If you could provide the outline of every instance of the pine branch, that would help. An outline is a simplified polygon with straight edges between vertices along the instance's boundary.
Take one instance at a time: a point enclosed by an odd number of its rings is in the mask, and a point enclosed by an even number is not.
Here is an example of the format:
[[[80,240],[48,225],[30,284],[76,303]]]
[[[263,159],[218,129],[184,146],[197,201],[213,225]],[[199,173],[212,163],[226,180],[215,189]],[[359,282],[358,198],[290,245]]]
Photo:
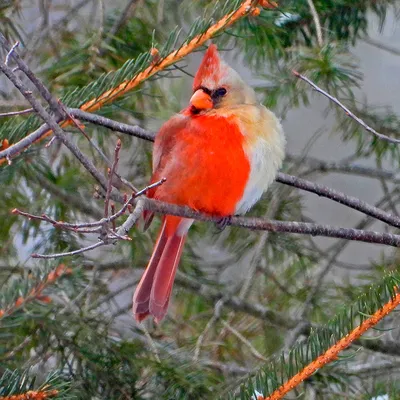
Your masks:
[[[276,400],[281,398],[325,365],[338,359],[339,353],[355,343],[364,343],[360,338],[366,331],[374,327],[400,304],[400,295],[399,291],[400,275],[395,273],[385,277],[383,283],[377,287],[373,287],[366,293],[361,295],[353,305],[347,306],[340,312],[325,326],[313,327],[309,336],[305,342],[298,343],[287,353],[283,353],[262,368],[259,373],[241,387],[240,399],[247,399],[254,395],[255,391],[265,393],[259,398],[265,400]]]
[[[45,389],[41,390],[37,390],[39,391],[31,390],[30,390],[25,393],[20,394],[16,395],[6,396],[2,396],[1,395],[0,400],[44,400],[52,398],[58,396],[58,390],[52,389],[54,390]]]
[[[383,318],[394,310],[400,303],[400,293],[396,290],[395,296],[389,300],[386,304],[372,315],[326,351],[318,357],[301,371],[295,375],[269,396],[264,399],[267,400],[280,400],[284,395],[292,390],[309,377],[319,369],[333,361],[337,360],[338,354],[347,348],[356,340],[362,336],[365,332],[378,324]]]
[[[35,377],[31,375],[30,370],[26,370],[22,373],[16,370],[12,371],[7,369],[0,378],[0,400],[45,400],[57,397],[60,399],[68,399],[72,398],[68,395],[69,387],[70,385],[61,378],[61,374],[57,372],[50,373],[45,380],[40,386],[35,385]]]
[[[118,70],[101,77],[96,81],[81,89],[73,91],[62,97],[61,102],[70,107],[78,107],[84,111],[93,112],[112,102],[131,91],[143,82],[188,55],[218,33],[227,28],[245,16],[259,12],[257,6],[259,1],[249,0],[241,1],[235,0],[226,3],[222,11],[228,11],[216,23],[212,23],[212,19],[199,19],[192,27],[185,41],[175,50],[175,44],[179,36],[179,31],[173,32],[161,50],[152,49],[133,60],[129,60]],[[24,141],[23,145],[18,142],[10,146],[7,150],[0,152],[0,165],[6,162],[14,150],[13,146],[18,146],[18,153],[24,150],[37,141],[49,136],[55,130],[52,128],[36,134],[33,141]],[[26,131],[25,126],[14,127],[9,133],[11,127],[6,124],[0,132],[1,138],[6,133],[11,136],[14,131]],[[14,59],[23,71],[23,62],[14,49],[10,54],[10,58]],[[2,34],[0,32],[0,43],[9,53],[12,49]],[[72,121],[60,119],[61,127],[69,126]],[[45,92],[45,100],[54,101]],[[263,5],[274,4],[267,1],[262,1]],[[28,120],[24,125],[28,126],[34,121]],[[153,58],[156,52],[157,57]]]
[[[50,285],[54,283],[63,275],[71,273],[71,270],[63,264],[59,264],[55,269],[51,271],[43,278],[39,280],[37,285],[31,289],[28,294],[24,296],[20,296],[14,301],[8,305],[3,305],[0,311],[0,320],[11,315],[22,308],[29,302],[36,300],[43,302],[49,302],[52,300],[47,296],[43,296],[43,291]]]

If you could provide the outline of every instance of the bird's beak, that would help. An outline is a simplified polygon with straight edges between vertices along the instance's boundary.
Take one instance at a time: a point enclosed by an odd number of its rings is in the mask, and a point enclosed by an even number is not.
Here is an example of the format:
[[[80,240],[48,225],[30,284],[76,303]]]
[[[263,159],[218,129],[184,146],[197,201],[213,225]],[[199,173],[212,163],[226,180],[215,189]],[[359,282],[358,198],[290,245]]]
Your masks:
[[[213,102],[210,95],[206,93],[201,89],[198,89],[193,95],[190,100],[190,104],[199,110],[204,110],[213,108]]]

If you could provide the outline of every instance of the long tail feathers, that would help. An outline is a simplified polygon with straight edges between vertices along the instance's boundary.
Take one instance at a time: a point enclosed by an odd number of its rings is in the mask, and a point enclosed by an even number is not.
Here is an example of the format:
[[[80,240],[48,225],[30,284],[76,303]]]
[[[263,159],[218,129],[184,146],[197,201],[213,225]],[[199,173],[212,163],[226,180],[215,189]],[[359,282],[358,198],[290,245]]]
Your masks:
[[[186,237],[186,230],[180,231],[179,226],[185,220],[177,217],[167,216],[164,220],[163,225],[159,234],[152,256],[146,269],[136,289],[133,299],[133,312],[137,321],[141,321],[149,315],[153,315],[156,322],[160,322],[166,314],[178,264],[182,253],[183,247]]]

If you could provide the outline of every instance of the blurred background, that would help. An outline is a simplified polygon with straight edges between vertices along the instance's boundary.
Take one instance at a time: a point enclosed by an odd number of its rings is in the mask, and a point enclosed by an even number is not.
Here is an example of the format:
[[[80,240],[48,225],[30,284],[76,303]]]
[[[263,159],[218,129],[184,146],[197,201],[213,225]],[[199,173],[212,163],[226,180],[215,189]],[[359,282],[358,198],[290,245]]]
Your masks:
[[[150,321],[138,326],[131,315],[132,292],[149,258],[159,225],[158,218],[146,233],[139,226],[131,231],[132,242],[122,242],[80,255],[47,262],[30,258],[32,252],[51,253],[70,251],[95,242],[96,238],[55,229],[52,225],[9,214],[14,207],[39,215],[45,213],[57,220],[76,222],[100,219],[104,205],[93,180],[68,151],[56,140],[48,149],[40,142],[0,169],[2,207],[0,211],[0,274],[3,307],[16,299],[62,261],[71,271],[46,290],[49,302],[34,301],[2,321],[0,339],[1,369],[28,369],[41,380],[51,371],[60,371],[59,380],[74,383],[70,392],[79,398],[124,399],[212,399],[238,395],[238,387],[275,356],[305,339],[309,332],[304,324],[324,324],[374,284],[379,284],[387,272],[398,271],[399,251],[386,246],[296,235],[256,232],[228,227],[222,233],[210,223],[196,223],[191,230],[183,256],[168,316],[159,326]],[[280,116],[288,140],[284,172],[323,184],[399,215],[399,147],[377,140],[326,99],[290,73],[295,68],[336,97],[378,131],[399,139],[400,46],[399,9],[398,1],[314,1],[322,27],[322,42],[318,38],[308,0],[281,0],[276,9],[262,9],[260,16],[245,18],[214,39],[224,57],[257,92],[261,102]],[[91,83],[153,47],[160,49],[177,26],[181,31],[177,44],[184,42],[197,18],[217,18],[222,1],[171,0],[1,1],[0,6],[0,31],[13,43],[20,40],[19,53],[57,98]],[[396,312],[368,336],[376,339],[357,343],[337,362],[317,372],[287,399],[345,399],[400,398],[398,375],[400,339]],[[100,109],[99,114],[153,131],[189,102],[192,79],[206,47],[201,47],[173,67],[153,77],[127,95]],[[250,214],[271,219],[312,222],[387,232],[395,230],[345,206],[276,182]],[[151,143],[86,123],[85,131],[110,159],[118,137],[123,141],[119,173],[139,189],[147,185],[151,172]],[[33,117],[0,117],[0,139],[13,143],[37,127]],[[30,107],[4,77],[0,75],[0,114]],[[70,136],[104,174],[108,167],[77,129],[69,128]],[[266,311],[257,315],[249,305]]]

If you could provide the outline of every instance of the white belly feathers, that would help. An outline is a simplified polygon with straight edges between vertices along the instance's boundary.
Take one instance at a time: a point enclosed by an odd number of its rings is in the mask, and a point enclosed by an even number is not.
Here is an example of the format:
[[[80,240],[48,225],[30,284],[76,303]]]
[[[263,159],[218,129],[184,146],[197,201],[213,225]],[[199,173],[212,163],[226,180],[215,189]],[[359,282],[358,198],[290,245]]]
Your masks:
[[[257,121],[252,120],[250,125],[246,121],[242,124],[243,130],[246,137],[246,143],[245,150],[250,162],[250,176],[242,197],[236,208],[236,214],[242,214],[248,211],[260,198],[274,180],[278,171],[282,164],[284,157],[284,151],[286,142],[281,124],[274,114],[262,106],[257,106],[259,111]],[[250,131],[250,126],[252,131],[255,127],[259,131],[255,133]]]

